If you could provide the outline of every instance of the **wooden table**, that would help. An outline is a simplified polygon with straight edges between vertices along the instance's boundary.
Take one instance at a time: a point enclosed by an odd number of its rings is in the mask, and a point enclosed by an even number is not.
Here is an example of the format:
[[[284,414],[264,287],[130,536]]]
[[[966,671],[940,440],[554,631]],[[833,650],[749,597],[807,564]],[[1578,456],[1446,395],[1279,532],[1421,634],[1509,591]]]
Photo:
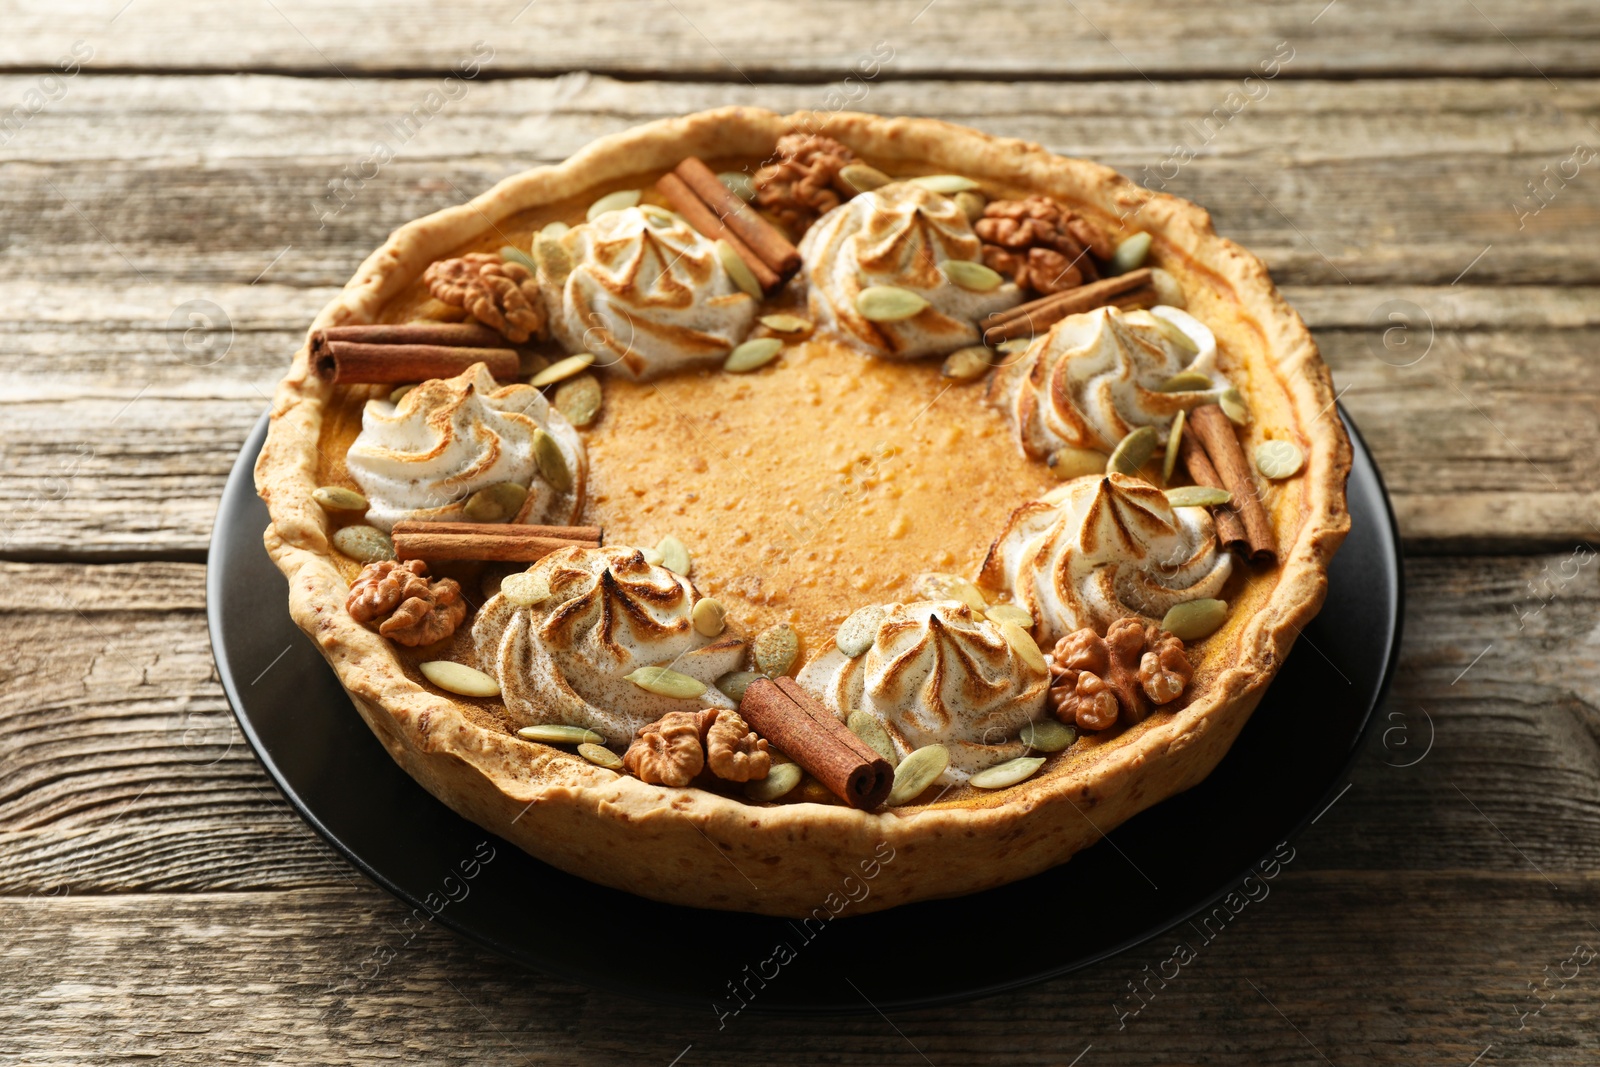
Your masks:
[[[1189,5],[1102,0],[1026,3],[632,0],[455,5],[173,0],[0,1],[0,593],[0,1053],[5,1062],[270,1062],[1294,1064],[1595,1064],[1600,1050],[1600,594],[1595,553],[1600,386],[1600,9],[1579,0],[1325,0]],[[822,1022],[744,1019],[720,1033],[711,1017],[661,1011],[525,972],[431,927],[370,981],[354,982],[405,909],[350,869],[289,810],[243,742],[220,693],[206,639],[202,584],[209,529],[225,473],[314,313],[391,228],[639,121],[730,103],[937,115],[1099,159],[1210,208],[1219,230],[1259,252],[1309,322],[1388,481],[1406,540],[1409,599],[1402,666],[1367,753],[1271,889],[1131,1016],[1129,990],[1172,952],[1164,939],[1045,986],[957,1008]],[[986,939],[1024,934],[972,932],[951,965],[980,968]],[[431,97],[476,56],[482,69]]]

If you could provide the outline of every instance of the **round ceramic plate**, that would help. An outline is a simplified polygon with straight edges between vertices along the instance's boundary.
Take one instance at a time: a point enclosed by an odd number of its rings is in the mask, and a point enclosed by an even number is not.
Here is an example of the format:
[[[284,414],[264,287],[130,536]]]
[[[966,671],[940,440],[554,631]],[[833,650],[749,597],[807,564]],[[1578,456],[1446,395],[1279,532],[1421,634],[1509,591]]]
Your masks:
[[[245,736],[290,802],[314,828],[374,881],[413,906],[418,921],[434,921],[522,964],[603,989],[702,1010],[829,1013],[921,1007],[988,995],[1053,977],[1139,944],[1219,900],[1257,863],[1315,818],[1338,790],[1392,672],[1400,641],[1402,578],[1397,532],[1378,471],[1351,424],[1354,463],[1347,494],[1353,529],[1331,565],[1329,596],[1226,758],[1203,783],[1140,814],[1067,863],[1032,878],[979,894],[909,905],[859,917],[807,922],[665,905],[587,882],[537,861],[447,809],[399,768],[364,724],[328,664],[289,618],[286,582],[262,547],[269,513],[254,491],[252,471],[267,428],[264,417],[249,438],[224,489],[209,556],[207,599],[210,634],[222,682]],[[982,932],[983,967],[954,966],[937,930]],[[673,942],[695,946],[665,966],[636,952],[640,931],[670,931]],[[1047,940],[1017,927],[1021,916],[1054,916],[1060,936]],[[1090,891],[1095,902],[1094,921],[1069,922],[1079,911],[1070,904]],[[884,972],[870,946],[894,946],[894,974]]]

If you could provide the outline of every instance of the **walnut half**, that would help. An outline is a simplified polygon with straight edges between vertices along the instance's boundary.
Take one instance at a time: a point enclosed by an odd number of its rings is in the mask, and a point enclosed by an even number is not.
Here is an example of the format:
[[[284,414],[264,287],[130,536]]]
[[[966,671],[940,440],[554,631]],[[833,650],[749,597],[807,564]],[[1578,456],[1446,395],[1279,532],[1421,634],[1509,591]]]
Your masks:
[[[758,169],[753,179],[758,206],[780,222],[797,239],[818,218],[839,205],[843,201],[836,187],[839,171],[854,160],[853,153],[838,141],[821,135],[793,133],[779,138],[776,144],[778,159]]]
[[[1113,621],[1103,638],[1087,627],[1061,638],[1053,651],[1051,704],[1058,719],[1090,731],[1106,730],[1120,721],[1129,726],[1149,715],[1152,706],[1164,705],[1178,698],[1191,680],[1193,670],[1179,638],[1135,617]]]
[[[546,313],[537,281],[523,264],[503,260],[498,254],[472,253],[465,256],[433,262],[425,271],[423,280],[433,297],[448,305],[465,308],[474,318],[498,331],[513,343],[525,343],[532,337],[543,337],[546,324]]]
[[[429,644],[451,636],[465,616],[466,606],[458,583],[452,579],[429,580],[427,564],[419,559],[404,562],[384,561],[368,564],[352,584],[346,599],[346,610],[358,623],[367,624],[383,617],[377,628],[380,635],[408,647]]]

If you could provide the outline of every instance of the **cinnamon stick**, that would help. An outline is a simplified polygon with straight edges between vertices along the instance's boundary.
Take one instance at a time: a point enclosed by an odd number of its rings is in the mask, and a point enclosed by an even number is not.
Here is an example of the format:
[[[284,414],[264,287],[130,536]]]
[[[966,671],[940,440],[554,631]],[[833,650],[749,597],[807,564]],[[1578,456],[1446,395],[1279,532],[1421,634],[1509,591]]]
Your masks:
[[[681,161],[675,169],[677,176],[762,259],[785,280],[800,268],[801,258],[797,248],[781,233],[728,188],[705,163],[696,157],[690,156]]]
[[[1111,304],[1126,308],[1154,306],[1158,302],[1151,282],[1152,274],[1150,268],[1140,268],[1122,275],[1083,285],[990,315],[985,323],[984,342],[991,345],[1041,332],[1067,316]]]
[[[312,364],[315,375],[334,384],[398,384],[457,376],[476,363],[484,363],[497,382],[510,382],[519,374],[520,364],[517,352],[509,348],[465,347],[430,344],[406,344],[368,343],[324,339],[319,348],[314,338]]]
[[[1217,404],[1205,404],[1189,410],[1185,426],[1192,429],[1226,490],[1232,495],[1231,503],[1237,510],[1244,527],[1249,550],[1248,558],[1255,563],[1272,562],[1276,557],[1276,543],[1270,522],[1261,503],[1245,457],[1232,423]]]
[[[1217,489],[1227,489],[1207,456],[1204,449],[1191,431],[1186,427],[1180,439],[1180,454],[1192,481],[1199,485]],[[1228,505],[1213,509],[1213,515],[1218,539],[1226,550],[1238,549],[1241,553],[1248,554],[1248,541],[1244,527],[1231,500]]]
[[[759,733],[852,807],[870,812],[884,803],[893,785],[893,771],[888,762],[848,730],[838,718],[790,677],[759,679],[749,685],[738,708],[741,716]]]
[[[508,346],[506,339],[494,329],[476,323],[416,322],[401,324],[375,324],[332,326],[315,331],[312,336],[313,357],[317,354],[319,342],[340,341],[374,344],[420,344],[456,347],[499,348]]]
[[[399,560],[420,559],[434,561],[533,562],[564,547],[598,548],[601,539],[563,535],[557,531],[567,530],[590,531],[598,528],[573,528],[504,524],[445,523],[405,521],[395,524],[392,534],[396,555]]]
[[[594,525],[575,526],[559,525],[457,522],[402,520],[394,524],[394,532],[428,530],[441,533],[473,535],[496,531],[512,531],[501,536],[533,535],[568,540],[603,541],[603,527]]]
[[[781,286],[784,280],[766,261],[759,256],[674,172],[668,172],[658,179],[656,188],[672,209],[682,216],[693,228],[711,240],[725,240],[752,271],[763,292],[770,293]]]

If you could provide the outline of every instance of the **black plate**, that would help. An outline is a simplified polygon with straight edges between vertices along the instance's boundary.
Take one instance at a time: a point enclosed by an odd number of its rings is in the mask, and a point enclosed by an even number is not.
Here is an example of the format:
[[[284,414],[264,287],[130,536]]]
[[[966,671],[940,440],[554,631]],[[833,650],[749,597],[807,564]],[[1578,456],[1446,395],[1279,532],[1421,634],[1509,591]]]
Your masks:
[[[663,905],[584,881],[542,864],[451,812],[399,769],[359,717],[326,662],[288,616],[287,585],[261,544],[269,513],[254,491],[252,470],[267,428],[263,417],[240,455],[221,501],[208,563],[207,602],[212,643],[224,687],[246,737],[294,808],[366,875],[434,920],[522,964],[596,987],[708,1012],[713,999],[735,1009],[729,983],[744,988],[751,1012],[818,1013],[920,1007],[987,995],[1056,976],[1141,943],[1218,900],[1276,846],[1302,830],[1346,784],[1346,771],[1390,678],[1400,640],[1402,581],[1396,528],[1378,471],[1348,420],[1356,454],[1348,490],[1352,530],[1333,564],[1328,599],[1224,761],[1202,784],[1131,819],[1071,862],[1030,879],[964,898],[914,904],[801,931],[786,920]],[[1006,936],[1019,916],[1059,914],[1092,885],[1096,921],[1071,924],[1071,935],[1046,946],[1030,936]],[[942,939],[914,935],[942,929],[982,930],[983,967],[953,966]],[[675,956],[670,970],[638,961],[638,930],[666,930],[696,951]],[[863,963],[860,946],[895,946],[895,978]]]

